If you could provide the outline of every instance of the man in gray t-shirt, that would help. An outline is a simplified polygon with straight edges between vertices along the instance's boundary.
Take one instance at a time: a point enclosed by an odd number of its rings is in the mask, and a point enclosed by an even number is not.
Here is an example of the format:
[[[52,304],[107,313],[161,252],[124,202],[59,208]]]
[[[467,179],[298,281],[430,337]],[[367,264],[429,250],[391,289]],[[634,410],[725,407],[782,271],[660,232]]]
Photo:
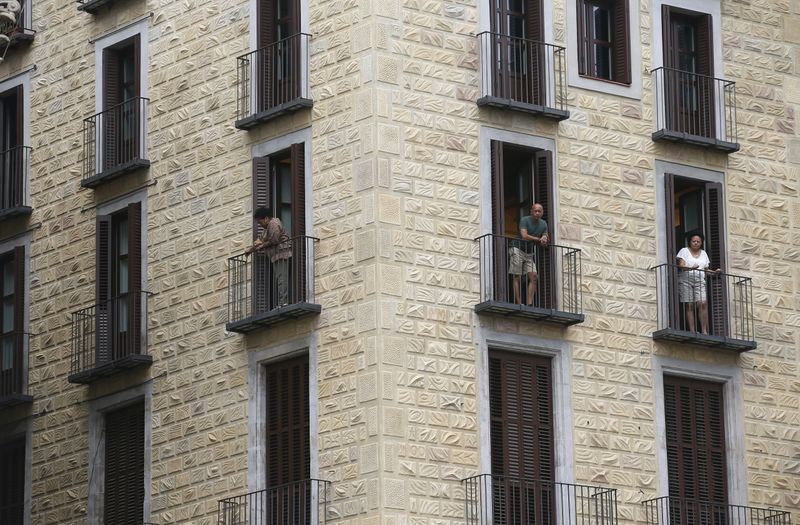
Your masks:
[[[517,304],[522,304],[521,297],[521,274],[526,273],[528,278],[526,304],[532,307],[537,287],[537,270],[534,260],[535,246],[546,246],[549,242],[548,227],[546,222],[542,218],[544,212],[542,204],[534,203],[531,207],[529,215],[522,218],[519,225],[520,237],[528,243],[514,243],[509,251],[509,272],[513,277],[514,298]]]

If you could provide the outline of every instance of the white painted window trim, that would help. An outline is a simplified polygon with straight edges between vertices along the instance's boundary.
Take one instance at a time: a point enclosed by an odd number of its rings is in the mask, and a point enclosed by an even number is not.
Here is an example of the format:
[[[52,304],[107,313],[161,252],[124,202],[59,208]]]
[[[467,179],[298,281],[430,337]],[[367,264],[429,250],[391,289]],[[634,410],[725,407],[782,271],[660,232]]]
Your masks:
[[[568,81],[568,86],[634,99],[641,99],[642,81],[640,33],[640,10],[638,0],[628,0],[629,62],[631,81],[630,85],[622,84],[599,80],[588,76],[579,75],[578,45],[577,0],[566,0],[567,12],[566,26],[567,30],[567,42],[566,40]]]
[[[476,364],[476,376],[478,391],[478,408],[480,447],[479,453],[480,473],[491,474],[490,394],[489,389],[489,349],[507,351],[552,358],[553,418],[554,427],[555,477],[556,481],[562,483],[575,483],[573,436],[571,369],[571,346],[567,341],[546,339],[533,336],[501,332],[478,326],[476,333],[477,351]]]
[[[305,213],[306,235],[310,235],[313,230],[312,195],[312,154],[311,143],[312,135],[311,128],[309,127],[254,145],[251,151],[252,158],[268,156],[273,154],[290,148],[292,144],[300,143],[304,143],[305,187]],[[313,277],[309,282],[313,282]]]
[[[0,442],[5,442],[14,440],[24,436],[25,440],[25,465],[23,525],[29,525],[32,523],[31,518],[32,476],[32,437],[31,422],[28,418],[14,423],[4,424],[0,436]]]
[[[308,355],[309,401],[309,420],[310,434],[309,439],[310,475],[311,479],[320,479],[318,443],[318,415],[317,406],[318,396],[317,373],[317,341],[313,334],[273,346],[249,351],[248,356],[249,413],[248,424],[248,481],[249,493],[266,489],[266,452],[265,448],[266,432],[266,369],[269,364],[281,360],[306,354]],[[318,517],[314,515],[320,506],[314,500],[312,504],[312,523],[318,523]],[[313,499],[318,496],[313,494]]]
[[[151,488],[152,474],[151,470],[152,456],[152,381],[142,384],[127,390],[92,400],[89,404],[89,444],[88,485],[87,525],[102,525],[104,510],[105,442],[105,414],[139,401],[144,401],[144,494],[143,521],[149,522],[151,507]]]
[[[30,70],[6,79],[0,82],[0,93],[3,93],[22,85],[23,91],[22,99],[23,109],[23,121],[22,125],[23,131],[22,146],[31,146],[30,129],[30,116],[31,112],[30,101],[31,85],[30,80],[31,74]],[[30,181],[31,177],[30,168],[30,161],[26,165],[27,172],[24,175],[23,201],[31,206],[30,193]],[[34,152],[31,149],[31,157]]]
[[[657,474],[659,495],[668,496],[668,474],[664,396],[664,374],[723,384],[723,396],[728,493],[729,504],[747,505],[747,472],[745,459],[743,387],[742,370],[735,364],[708,363],[695,361],[686,361],[662,356],[653,355],[653,371],[656,408],[655,420],[657,447],[656,453],[658,469]]]

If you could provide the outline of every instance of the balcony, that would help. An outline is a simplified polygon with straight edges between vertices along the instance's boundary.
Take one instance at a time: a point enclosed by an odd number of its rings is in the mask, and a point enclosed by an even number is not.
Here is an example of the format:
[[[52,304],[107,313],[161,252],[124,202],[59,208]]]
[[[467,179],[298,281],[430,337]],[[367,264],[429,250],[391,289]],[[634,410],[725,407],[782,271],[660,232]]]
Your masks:
[[[144,366],[149,366],[152,362],[152,356],[147,355],[147,332],[146,325],[148,292],[141,291],[121,295],[111,300],[102,302],[72,313],[72,337],[71,370],[67,381],[78,384],[89,384],[102,377],[112,375],[124,370]]]
[[[463,479],[465,499],[465,525],[549,525],[570,524],[593,525],[614,525],[618,524],[616,493],[615,489],[537,480],[526,480],[486,474]]]
[[[32,396],[27,394],[27,383],[25,376],[27,368],[24,358],[25,345],[28,333],[13,331],[0,336],[0,408],[10,406],[32,402]]]
[[[659,67],[652,71],[655,92],[656,130],[652,135],[653,141],[668,141],[692,144],[729,153],[735,152],[739,150],[736,114],[736,99],[735,82],[669,68]]]
[[[549,44],[488,32],[478,34],[480,53],[481,95],[477,102],[478,106],[488,106],[527,112],[560,121],[568,118],[565,48]]]
[[[249,256],[243,254],[228,259],[228,322],[225,329],[232,332],[246,333],[268,325],[319,313],[322,307],[314,302],[314,250],[317,239],[313,237],[296,236],[279,247],[291,252],[288,264],[288,275],[281,273],[266,251],[262,250],[255,252]],[[277,278],[286,280],[284,296],[282,297]]]
[[[313,105],[309,92],[309,34],[299,33],[258,50],[237,57],[237,119],[235,123],[236,128],[245,130],[284,114],[294,112]]]
[[[97,15],[102,7],[107,6],[111,6],[114,2],[114,0],[77,0],[78,5],[77,10],[85,12],[95,15]]]
[[[757,345],[754,332],[753,299],[752,282],[750,278],[730,274],[684,270],[676,265],[662,264],[651,269],[655,272],[658,306],[658,329],[653,335],[654,340],[680,342],[741,352],[755,349]]]
[[[570,325],[583,322],[581,286],[582,273],[581,264],[581,250],[555,245],[540,247],[516,238],[487,234],[476,239],[479,245],[481,294],[480,303],[474,307],[476,312],[526,319],[546,321],[563,325]],[[535,282],[529,282],[526,268],[520,262],[531,261],[537,267]]]
[[[788,512],[771,509],[744,506],[668,497],[662,497],[644,501],[646,525],[791,525],[791,514]]]
[[[281,525],[285,524],[298,525],[323,525],[328,523],[327,508],[330,496],[330,482],[313,479],[308,479],[238,496],[220,500],[218,506],[218,525]]]
[[[20,9],[13,13],[13,20],[9,17],[0,17],[0,48],[4,48],[3,57],[6,49],[29,43],[33,41],[36,31],[25,26],[30,24],[28,9],[29,0],[21,0],[18,4]]]
[[[84,120],[83,132],[84,146],[83,176],[81,186],[91,188],[95,188],[120,176],[149,166],[150,162],[147,158],[147,112],[149,99],[139,97],[128,100]]]
[[[20,215],[28,215],[33,211],[27,201],[28,189],[28,178],[31,148],[26,146],[16,146],[0,153],[0,220]]]

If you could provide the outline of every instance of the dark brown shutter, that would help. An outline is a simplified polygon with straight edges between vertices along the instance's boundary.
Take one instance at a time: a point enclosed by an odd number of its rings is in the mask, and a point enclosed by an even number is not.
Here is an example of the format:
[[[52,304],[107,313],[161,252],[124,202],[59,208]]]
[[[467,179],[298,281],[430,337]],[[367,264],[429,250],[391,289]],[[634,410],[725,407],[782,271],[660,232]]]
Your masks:
[[[144,492],[144,403],[140,402],[105,415],[105,467],[104,482],[105,486],[104,507],[104,525],[129,525],[139,523],[143,520]]]
[[[630,57],[630,39],[628,19],[629,5],[627,0],[617,0],[613,3],[612,14],[613,18],[612,37],[613,69],[612,73],[614,81],[626,84],[631,84]]]
[[[493,483],[494,513],[495,520],[504,523],[506,516],[519,516],[533,507],[537,515],[530,523],[551,523],[553,507],[553,494],[548,485],[533,483],[534,480],[554,481],[553,404],[550,358],[493,351],[490,355],[490,416],[492,475],[496,477]]]
[[[141,354],[145,352],[142,346],[142,323],[146,298],[142,292],[142,276],[143,256],[141,226],[142,207],[140,202],[134,202],[129,204],[127,208],[128,224],[128,306],[128,325],[130,332],[130,347],[129,352],[133,354]]]
[[[306,301],[307,282],[306,275],[309,254],[313,253],[309,246],[310,240],[306,238],[305,215],[305,154],[304,143],[292,144],[290,153],[291,161],[292,193],[292,230],[291,234],[294,239],[292,246],[291,273],[291,286],[290,295],[292,303]]]
[[[109,169],[115,167],[118,163],[119,152],[118,150],[120,137],[119,132],[120,115],[117,106],[121,101],[119,95],[120,74],[118,53],[112,48],[104,48],[103,53],[103,109],[101,125],[104,133],[103,140],[103,169]]]
[[[711,269],[721,268],[725,271],[725,257],[726,253],[723,227],[725,223],[722,183],[706,183],[704,192],[706,213],[705,218],[706,222],[705,227],[706,234],[705,249],[709,257]],[[726,283],[724,278],[720,276],[711,276],[708,280],[707,298],[709,309],[711,334],[726,336],[728,332],[727,320],[728,304],[728,299]]]
[[[310,479],[310,432],[308,356],[305,355],[268,365],[266,372],[266,460],[267,514],[270,518],[267,522],[294,524],[303,523],[302,517],[307,517],[310,509],[309,485],[304,482]]]
[[[270,310],[270,302],[272,282],[270,261],[262,249],[251,254],[253,278],[252,284],[253,316]],[[267,207],[271,206],[272,199],[270,194],[271,188],[270,182],[271,168],[269,156],[253,158],[253,211],[260,207]],[[260,235],[263,229],[257,222],[253,220],[253,238]]]
[[[253,213],[258,208],[271,206],[270,185],[270,158],[265,156],[253,158]],[[256,236],[261,232],[262,228],[254,220],[253,235]]]
[[[673,68],[677,68],[677,53],[675,49],[675,44],[671,19],[672,8],[668,5],[662,3],[662,35],[663,57],[664,67]]]
[[[96,317],[95,321],[96,353],[96,366],[109,360],[110,353],[111,330],[110,317],[112,308],[111,301],[111,267],[112,263],[111,242],[112,218],[107,215],[101,215],[97,217],[96,234],[96,263],[95,267],[96,279]]]
[[[535,151],[534,156],[534,174],[535,200],[543,206],[544,212],[543,217],[547,223],[549,237],[553,239],[555,228],[553,205],[553,164],[551,151]],[[543,308],[554,308],[556,304],[555,297],[555,252],[552,248],[546,247],[537,249],[538,295],[539,306]]]
[[[695,17],[697,60],[697,84],[699,108],[696,118],[698,123],[697,129],[691,131],[705,137],[715,137],[714,108],[714,85],[713,78],[714,74],[713,61],[713,38],[712,19],[711,15],[699,15]]]
[[[122,149],[126,152],[123,161],[126,162],[143,157],[141,145],[142,132],[145,116],[143,103],[139,98],[141,95],[141,52],[140,35],[136,34],[130,40],[133,51],[135,99],[128,101],[123,112],[124,117],[133,121],[127,128],[132,130],[132,135],[127,137],[128,143],[123,145]],[[124,131],[121,128],[120,132],[121,136]]]
[[[24,521],[25,464],[26,454],[25,437],[8,442],[0,444],[0,522],[4,525],[23,525]]]
[[[24,115],[24,89],[22,84],[14,88],[15,107],[16,111],[15,120],[15,127],[13,140],[9,144],[9,148],[15,148],[10,154],[9,163],[10,175],[15,182],[11,185],[13,187],[10,204],[22,205],[25,203],[25,179],[28,175],[25,171],[25,149],[18,146],[24,146],[24,124],[25,120]]]
[[[493,279],[494,293],[492,300],[509,302],[508,269],[508,244],[505,236],[505,206],[503,178],[503,143],[498,141],[491,141],[490,145],[491,155],[491,183],[492,191],[491,204],[492,208],[491,212],[493,228],[492,242],[486,242],[480,248],[483,253],[483,257],[493,257]]]
[[[727,474],[725,444],[723,393],[723,385],[694,379],[664,376],[665,419],[669,485],[669,497],[681,499],[690,507],[698,501],[727,504]],[[685,510],[696,514],[710,511],[699,507]]]
[[[276,38],[275,29],[276,19],[275,4],[275,0],[258,0],[258,39],[257,44],[259,49],[267,47],[274,43]]]
[[[678,62],[674,29],[672,22],[672,11],[670,6],[662,4],[662,32],[663,62],[666,69],[662,69],[661,81],[664,101],[664,111],[666,130],[680,130],[680,88],[679,75],[674,71],[678,66]]]
[[[664,176],[665,188],[665,218],[667,262],[670,266],[665,267],[661,278],[665,279],[666,291],[667,295],[664,299],[668,301],[669,328],[679,328],[681,324],[681,317],[678,293],[678,272],[676,267],[677,263],[678,241],[676,237],[675,210],[675,175],[666,172]]]
[[[13,359],[11,392],[23,394],[23,389],[25,382],[23,375],[24,370],[23,361],[23,356],[25,336],[25,285],[26,281],[25,262],[25,246],[18,246],[14,248],[13,259],[14,283],[13,326],[14,333],[13,336]]]
[[[531,103],[539,105],[546,105],[545,88],[546,82],[545,75],[549,75],[544,44],[544,32],[542,0],[524,0],[526,8],[526,33],[528,42],[524,45],[529,46],[527,55],[529,64],[528,78],[522,80],[522,85],[530,90],[527,99]]]
[[[577,44],[578,70],[580,75],[589,75],[588,59],[590,51],[589,33],[589,29],[587,17],[587,4],[586,0],[577,0],[576,12],[577,28]]]
[[[257,75],[257,91],[255,112],[265,111],[275,105],[275,83],[277,79],[275,74],[276,54],[275,42],[277,37],[276,30],[276,21],[275,0],[258,0],[258,40],[257,44],[259,49],[256,59]]]

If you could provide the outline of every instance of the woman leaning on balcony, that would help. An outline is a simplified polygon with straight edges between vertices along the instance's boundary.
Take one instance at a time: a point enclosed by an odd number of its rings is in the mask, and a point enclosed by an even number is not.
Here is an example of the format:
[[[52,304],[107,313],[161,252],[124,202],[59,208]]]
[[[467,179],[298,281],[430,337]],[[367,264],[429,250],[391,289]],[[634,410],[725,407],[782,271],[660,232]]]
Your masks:
[[[695,332],[695,312],[698,312],[702,334],[708,334],[708,312],[706,290],[706,273],[719,273],[721,269],[709,270],[710,260],[706,252],[702,248],[704,239],[701,234],[697,233],[690,236],[688,246],[681,249],[676,256],[678,265],[682,270],[679,275],[679,293],[680,301],[684,306],[688,331]]]

